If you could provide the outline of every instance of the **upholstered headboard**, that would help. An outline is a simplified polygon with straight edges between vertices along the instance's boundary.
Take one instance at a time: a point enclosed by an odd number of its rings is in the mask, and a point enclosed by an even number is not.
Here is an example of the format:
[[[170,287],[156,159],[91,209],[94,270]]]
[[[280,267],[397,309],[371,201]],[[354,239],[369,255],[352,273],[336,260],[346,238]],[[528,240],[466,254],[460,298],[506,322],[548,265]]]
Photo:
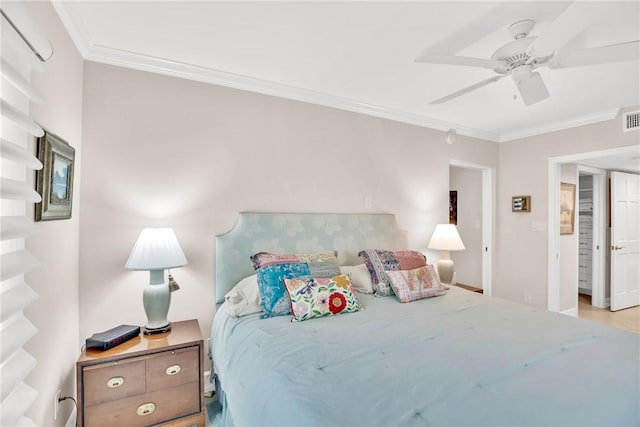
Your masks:
[[[216,237],[216,261],[215,274],[216,304],[224,302],[224,295],[243,278],[255,273],[248,257],[258,252],[263,251],[275,253],[310,253],[337,250],[341,265],[355,265],[363,262],[357,255],[361,250],[369,248],[400,249],[406,248],[406,233],[399,228],[394,215],[390,214],[261,213],[260,213],[242,212],[232,230]]]

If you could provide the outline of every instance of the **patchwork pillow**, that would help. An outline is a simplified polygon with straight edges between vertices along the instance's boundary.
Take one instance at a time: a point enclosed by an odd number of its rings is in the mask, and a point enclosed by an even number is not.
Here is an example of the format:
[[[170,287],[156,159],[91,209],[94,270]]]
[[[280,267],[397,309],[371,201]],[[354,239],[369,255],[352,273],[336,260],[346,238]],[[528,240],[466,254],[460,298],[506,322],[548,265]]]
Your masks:
[[[226,310],[229,315],[236,317],[242,316],[262,311],[260,304],[260,297],[257,279],[257,275],[254,274],[243,279],[234,286],[230,291],[225,294]]]
[[[252,261],[254,270],[258,270],[260,268],[268,265],[286,263],[294,263],[301,262],[299,263],[322,262],[333,262],[337,263],[337,251],[327,252],[309,254],[274,254],[266,252],[259,252],[250,257],[251,262]]]
[[[373,291],[376,296],[389,296],[393,294],[385,271],[410,270],[426,266],[426,257],[421,253],[417,251],[407,250],[402,250],[394,251],[374,249],[366,249],[357,254],[362,257],[371,277]]]
[[[373,292],[371,277],[367,268],[365,264],[360,264],[353,266],[340,266],[340,271],[344,274],[348,274],[351,282],[352,289],[357,292],[362,293],[368,294],[372,294]]]
[[[444,295],[449,288],[441,284],[432,265],[428,265],[412,270],[404,270],[386,271],[390,284],[391,288],[401,303],[411,302],[416,300]]]
[[[284,283],[289,297],[293,316],[291,321],[302,321],[310,319],[360,311],[362,308],[352,291],[351,284],[348,275],[342,274],[331,278],[285,279]]]

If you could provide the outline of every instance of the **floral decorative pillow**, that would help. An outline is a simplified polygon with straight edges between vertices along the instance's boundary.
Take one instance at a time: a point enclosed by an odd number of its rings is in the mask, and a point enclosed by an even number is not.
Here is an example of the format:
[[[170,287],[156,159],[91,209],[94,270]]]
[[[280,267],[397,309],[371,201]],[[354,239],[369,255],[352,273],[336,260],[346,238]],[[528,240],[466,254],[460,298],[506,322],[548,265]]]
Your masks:
[[[303,276],[326,277],[332,277],[340,274],[339,266],[337,263],[325,262],[313,262],[305,263],[299,262],[297,263],[289,263],[273,264],[262,267],[257,270],[257,278],[260,295],[260,306],[263,312],[260,318],[267,318],[271,317],[291,314],[290,300],[287,294],[283,280]]]
[[[385,271],[410,270],[420,267],[426,266],[426,257],[421,253],[417,251],[407,250],[392,251],[375,249],[366,249],[357,254],[362,257],[371,277],[373,291],[376,296],[389,296],[393,294]]]
[[[411,270],[406,270],[386,271],[390,284],[391,288],[401,303],[411,302],[416,300],[444,295],[447,291],[448,287],[442,285],[439,280],[434,268],[430,264],[426,266]]]
[[[323,262],[332,262],[337,263],[337,251],[325,252],[310,254],[274,254],[266,252],[259,252],[250,257],[255,271],[262,267],[269,265],[287,263],[300,263]]]
[[[308,278],[284,279],[285,286],[289,296],[293,316],[292,321],[304,321],[312,318],[323,317],[354,312],[362,310],[362,308],[351,289],[351,284],[348,275],[341,274],[331,278]]]

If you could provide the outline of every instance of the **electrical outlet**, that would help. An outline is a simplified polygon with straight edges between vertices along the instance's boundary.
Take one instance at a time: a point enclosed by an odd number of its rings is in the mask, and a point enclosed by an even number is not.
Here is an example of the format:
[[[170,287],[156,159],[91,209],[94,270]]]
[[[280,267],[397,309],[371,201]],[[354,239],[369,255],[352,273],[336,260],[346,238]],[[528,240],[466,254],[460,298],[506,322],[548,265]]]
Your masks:
[[[57,419],[58,411],[59,400],[61,395],[61,390],[58,390],[55,395],[54,400],[54,413],[53,417],[55,421]]]
[[[371,209],[372,207],[372,198],[369,196],[365,196],[364,201],[364,205],[365,209]]]

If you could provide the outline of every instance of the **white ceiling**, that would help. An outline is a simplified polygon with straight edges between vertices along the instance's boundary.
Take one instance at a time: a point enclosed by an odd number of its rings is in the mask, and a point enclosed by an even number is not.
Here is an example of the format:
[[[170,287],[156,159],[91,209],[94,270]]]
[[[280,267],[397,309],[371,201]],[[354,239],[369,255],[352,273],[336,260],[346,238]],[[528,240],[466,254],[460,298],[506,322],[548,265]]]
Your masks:
[[[503,141],[611,118],[622,108],[640,104],[640,62],[633,61],[566,69],[539,69],[552,97],[528,107],[513,97],[516,91],[512,80],[507,78],[441,105],[428,105],[431,101],[495,75],[492,70],[448,65],[436,65],[413,62],[425,49],[437,47],[452,54],[489,58],[497,48],[512,40],[505,28],[518,20],[533,19],[538,23],[530,35],[540,34],[570,4],[566,1],[496,2],[469,1],[415,2],[244,2],[127,1],[123,2],[67,1],[53,4],[85,59],[157,72],[340,108],[444,130],[454,128],[461,134],[497,141]],[[640,1],[608,2],[607,13],[569,43],[570,47],[587,48],[640,39]]]

